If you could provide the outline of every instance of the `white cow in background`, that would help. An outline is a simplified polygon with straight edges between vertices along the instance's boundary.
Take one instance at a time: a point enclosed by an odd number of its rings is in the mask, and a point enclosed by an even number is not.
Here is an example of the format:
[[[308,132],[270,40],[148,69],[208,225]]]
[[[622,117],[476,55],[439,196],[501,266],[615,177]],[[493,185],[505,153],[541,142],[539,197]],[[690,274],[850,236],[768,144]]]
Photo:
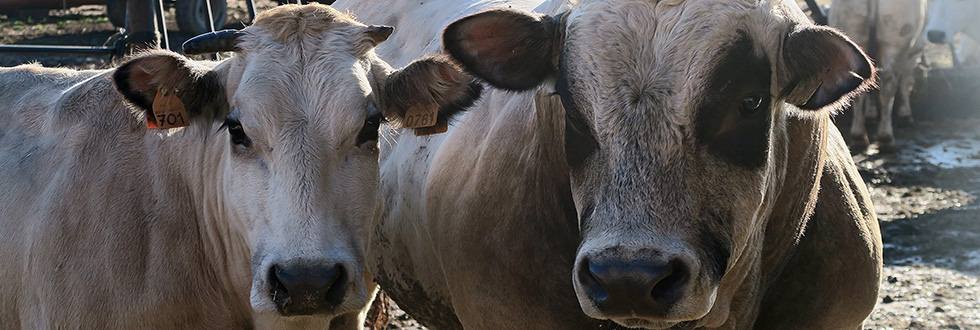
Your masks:
[[[925,25],[927,9],[927,0],[836,0],[829,16],[829,24],[841,30],[866,49],[870,49],[879,68],[880,86],[877,102],[871,97],[862,97],[855,101],[851,128],[852,150],[857,151],[865,149],[870,143],[867,132],[865,121],[867,115],[876,104],[880,110],[876,139],[882,151],[894,151],[894,140],[892,113],[894,103],[899,99],[898,113],[901,121],[911,121],[911,111],[909,99],[914,82],[916,64],[925,45],[921,37]]]
[[[978,50],[977,43],[980,39],[980,21],[976,20],[980,12],[980,0],[934,0],[930,3],[928,16],[929,20],[925,30],[929,41],[938,44],[954,43],[955,47],[954,57],[961,63],[976,63]]]

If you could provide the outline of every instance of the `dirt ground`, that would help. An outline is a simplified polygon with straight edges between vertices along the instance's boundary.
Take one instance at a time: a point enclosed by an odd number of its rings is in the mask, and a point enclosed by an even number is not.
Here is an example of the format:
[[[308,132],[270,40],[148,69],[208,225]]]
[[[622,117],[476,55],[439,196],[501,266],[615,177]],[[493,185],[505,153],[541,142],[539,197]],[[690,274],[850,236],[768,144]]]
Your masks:
[[[867,152],[854,157],[870,187],[879,217],[884,243],[885,266],[878,306],[866,323],[866,329],[980,329],[980,200],[980,108],[977,103],[952,107],[945,103],[918,102],[916,109],[917,115],[925,113],[913,128],[897,129],[898,154],[882,155],[873,147]],[[53,16],[38,22],[14,21],[0,15],[0,43],[101,45],[115,30],[103,15],[101,6],[86,6],[80,8],[52,11]],[[109,58],[66,56],[45,56],[41,54],[0,54],[0,67],[36,61],[48,66],[59,65],[86,68],[104,67],[113,63]],[[388,329],[417,329],[421,327],[389,301]],[[227,27],[241,27],[245,3],[229,1],[233,5]],[[171,45],[176,47],[189,36],[177,32],[172,34]],[[273,4],[269,1],[259,1],[259,8],[267,8]],[[942,50],[933,49],[932,57],[943,57]],[[939,58],[936,63],[948,63],[948,59]],[[176,30],[171,18],[169,26]]]
[[[884,244],[885,266],[879,304],[865,326],[869,329],[980,329],[980,219],[980,206],[977,201],[980,191],[980,117],[953,120],[920,122],[912,129],[900,130],[898,136],[900,153],[893,155],[882,155],[873,150],[856,157],[863,177],[870,186],[880,222]]]

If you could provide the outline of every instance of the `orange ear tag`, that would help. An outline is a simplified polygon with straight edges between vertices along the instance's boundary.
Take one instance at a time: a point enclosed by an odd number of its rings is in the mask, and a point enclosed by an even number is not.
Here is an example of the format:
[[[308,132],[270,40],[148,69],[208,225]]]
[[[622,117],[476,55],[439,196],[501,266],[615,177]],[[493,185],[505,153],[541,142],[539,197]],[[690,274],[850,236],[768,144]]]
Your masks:
[[[178,95],[172,94],[167,90],[160,88],[157,92],[152,105],[152,116],[147,116],[147,127],[152,128],[167,129],[172,128],[185,127],[189,125],[188,121],[189,117],[185,107]]]
[[[414,128],[414,134],[417,136],[424,136],[443,133],[448,131],[448,125],[445,121],[437,124],[435,126],[419,128]]]
[[[414,105],[406,111],[404,119],[402,121],[402,126],[405,128],[425,128],[434,126],[437,122],[437,113],[438,109],[434,107],[429,107],[422,105]]]

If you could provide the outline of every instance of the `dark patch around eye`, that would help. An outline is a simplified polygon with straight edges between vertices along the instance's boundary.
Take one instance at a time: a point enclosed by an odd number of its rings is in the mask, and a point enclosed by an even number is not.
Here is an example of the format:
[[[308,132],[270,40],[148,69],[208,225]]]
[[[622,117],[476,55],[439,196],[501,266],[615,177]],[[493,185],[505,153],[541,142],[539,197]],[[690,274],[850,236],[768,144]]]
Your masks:
[[[570,90],[569,82],[564,63],[564,56],[562,56],[559,72],[559,77],[556,83],[556,90],[561,100],[565,113],[565,147],[566,159],[569,166],[573,168],[577,167],[581,164],[598,149],[598,144],[594,137],[592,132],[585,119],[581,113],[577,108]]]
[[[766,159],[768,145],[771,107],[770,89],[771,67],[768,59],[755,53],[752,41],[743,33],[725,50],[720,62],[712,74],[703,98],[698,106],[696,134],[699,143],[707,146],[709,152],[739,166],[752,169],[761,167]],[[753,97],[763,97],[759,110],[755,112],[744,112],[745,99]]]

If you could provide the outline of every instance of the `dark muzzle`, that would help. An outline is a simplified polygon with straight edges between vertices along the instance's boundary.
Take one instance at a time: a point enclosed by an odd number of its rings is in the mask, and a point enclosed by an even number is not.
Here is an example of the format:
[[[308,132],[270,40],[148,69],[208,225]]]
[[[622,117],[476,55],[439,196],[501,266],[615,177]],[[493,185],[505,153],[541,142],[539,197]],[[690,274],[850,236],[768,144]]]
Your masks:
[[[302,264],[274,265],[269,271],[270,295],[278,310],[283,316],[309,315],[327,313],[342,303],[345,294],[347,290],[349,278],[343,265],[337,264],[329,265],[304,263]]]

